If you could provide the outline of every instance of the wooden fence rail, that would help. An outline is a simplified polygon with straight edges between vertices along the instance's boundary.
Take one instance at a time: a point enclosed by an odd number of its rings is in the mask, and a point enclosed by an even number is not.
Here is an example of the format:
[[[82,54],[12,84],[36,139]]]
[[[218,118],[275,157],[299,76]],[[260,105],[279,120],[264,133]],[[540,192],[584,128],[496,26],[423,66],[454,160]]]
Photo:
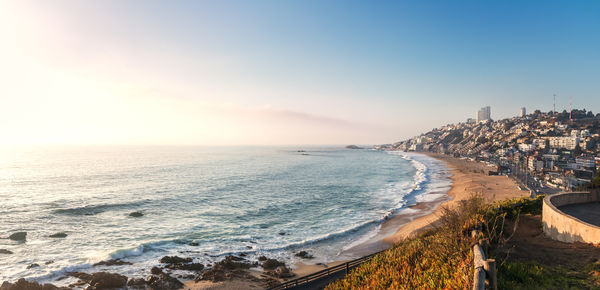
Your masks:
[[[382,252],[382,251],[369,255],[338,265],[304,276],[291,280],[287,281],[267,289],[272,290],[286,289],[306,284],[321,278],[330,276],[339,273],[343,271],[347,274],[351,271],[350,270],[368,260],[374,256]]]

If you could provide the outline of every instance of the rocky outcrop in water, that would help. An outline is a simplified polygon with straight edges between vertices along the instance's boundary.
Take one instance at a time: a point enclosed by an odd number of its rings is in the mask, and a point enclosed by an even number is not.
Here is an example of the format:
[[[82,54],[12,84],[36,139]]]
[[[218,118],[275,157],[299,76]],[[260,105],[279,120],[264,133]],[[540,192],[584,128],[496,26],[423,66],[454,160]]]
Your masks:
[[[160,259],[160,263],[170,264],[185,263],[190,263],[192,262],[192,258],[183,258],[176,256],[164,256],[164,257]]]
[[[72,272],[67,275],[80,279],[80,281],[69,286],[73,287],[80,287],[86,284],[89,284],[89,287],[85,288],[90,290],[97,289],[111,289],[124,287],[127,283],[128,278],[122,275],[114,273],[102,272],[98,272],[91,274],[80,272]]]
[[[249,274],[246,271],[246,270],[258,264],[252,264],[248,262],[243,258],[229,255],[225,257],[222,261],[215,263],[211,268],[204,271],[197,280],[207,280],[215,282],[222,281],[226,279],[230,279],[234,277],[247,278],[251,278]]]
[[[120,288],[125,286],[127,282],[127,277],[119,274],[114,273],[102,272],[92,273],[92,279],[88,282],[92,289],[103,289]]]
[[[141,217],[145,215],[142,212],[136,211],[137,212],[133,212],[128,215],[131,217]]]
[[[112,266],[129,265],[133,265],[133,263],[125,261],[123,261],[119,259],[113,259],[109,260],[103,261],[93,264],[93,266]]]
[[[80,272],[70,272],[66,274],[69,276],[74,277],[84,281],[90,281],[92,277],[92,275],[88,273]]]
[[[71,290],[67,287],[58,287],[52,284],[40,284],[36,282],[30,282],[22,278],[15,283],[11,283],[7,281],[3,282],[0,286],[0,290]]]
[[[48,237],[52,238],[63,238],[67,237],[67,234],[62,232],[54,234],[53,234]]]
[[[275,269],[280,266],[285,266],[285,263],[279,261],[275,259],[268,259],[264,261],[262,265],[263,269],[267,270],[271,270]]]
[[[204,270],[204,265],[200,263],[192,263],[193,259],[191,258],[183,258],[176,256],[166,256],[162,258],[161,257],[160,262],[166,264],[165,268],[175,270],[199,271]]]
[[[266,274],[277,278],[287,278],[294,277],[295,275],[291,270],[284,265],[283,266],[279,266],[273,271],[267,271]]]
[[[13,252],[9,250],[5,249],[0,249],[0,254],[13,254]]]
[[[18,232],[11,234],[8,238],[8,239],[16,241],[25,241],[26,239],[27,233],[25,232]]]
[[[305,259],[313,259],[314,257],[307,252],[305,251],[301,251],[297,253],[296,252],[295,256],[298,257]]]
[[[147,287],[147,281],[141,278],[131,278],[133,279],[129,279],[127,283],[128,288],[133,289],[146,289]]]
[[[158,290],[167,289],[179,289],[183,287],[183,283],[176,278],[173,277],[165,273],[162,273],[158,275],[149,276],[146,281],[147,284],[150,288]]]
[[[151,274],[155,275],[159,275],[159,274],[163,273],[162,269],[158,267],[152,267],[150,271],[151,273]]]
[[[177,264],[169,265],[165,268],[176,270],[198,271],[200,271],[204,269],[204,265],[200,263],[191,263],[187,264]]]
[[[38,268],[40,267],[40,265],[36,263],[33,263],[29,265],[25,268],[27,269]]]

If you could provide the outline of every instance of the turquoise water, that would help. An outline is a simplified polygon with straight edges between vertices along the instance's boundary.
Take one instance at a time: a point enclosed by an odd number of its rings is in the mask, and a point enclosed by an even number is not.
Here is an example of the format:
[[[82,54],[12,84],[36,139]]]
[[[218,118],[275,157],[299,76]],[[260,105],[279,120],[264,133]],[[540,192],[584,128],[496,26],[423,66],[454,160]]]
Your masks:
[[[366,150],[352,150],[333,147],[224,147],[53,147],[4,150],[0,162],[0,238],[18,231],[28,232],[26,243],[0,239],[0,248],[12,251],[12,255],[2,254],[0,261],[0,280],[13,280],[22,277],[43,281],[52,281],[62,276],[66,270],[91,271],[109,270],[132,276],[145,276],[163,255],[189,256],[202,263],[211,263],[227,254],[245,252],[250,259],[263,255],[294,262],[293,252],[307,250],[315,255],[314,263],[352,257],[342,251],[375,233],[384,218],[420,200],[429,200],[441,197],[449,185],[445,167],[430,157]],[[110,258],[120,258],[135,263],[131,265],[106,267],[91,267],[93,263]],[[64,231],[68,236],[62,240],[47,236]],[[135,210],[145,215],[138,218],[128,217]],[[41,267],[25,269],[35,262]]]

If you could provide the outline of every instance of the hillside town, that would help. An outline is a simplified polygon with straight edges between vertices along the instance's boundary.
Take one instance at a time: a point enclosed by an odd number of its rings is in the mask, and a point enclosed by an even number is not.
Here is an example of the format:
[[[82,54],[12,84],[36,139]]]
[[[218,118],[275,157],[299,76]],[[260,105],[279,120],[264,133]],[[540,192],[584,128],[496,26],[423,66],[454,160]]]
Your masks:
[[[484,107],[476,113],[476,119],[470,118],[465,122],[443,126],[401,142],[375,146],[375,149],[441,153],[488,163],[494,167],[488,174],[509,175],[531,190],[533,194],[554,192],[558,190],[575,190],[588,188],[593,184],[600,168],[600,114],[595,115],[590,111],[573,109],[569,112],[541,112],[537,110],[530,114],[526,114],[526,108],[521,108],[519,116],[495,121],[491,120],[490,107]]]

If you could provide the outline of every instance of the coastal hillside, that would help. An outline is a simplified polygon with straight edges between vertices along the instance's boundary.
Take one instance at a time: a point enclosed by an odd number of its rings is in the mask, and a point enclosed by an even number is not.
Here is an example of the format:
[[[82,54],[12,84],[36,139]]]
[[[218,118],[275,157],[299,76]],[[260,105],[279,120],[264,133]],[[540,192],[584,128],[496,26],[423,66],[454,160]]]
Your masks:
[[[544,190],[549,187],[561,190],[585,189],[592,186],[600,165],[600,114],[595,115],[590,111],[575,109],[571,112],[564,111],[560,113],[534,111],[532,114],[494,121],[488,120],[476,122],[472,119],[462,123],[449,124],[403,141],[392,144],[378,145],[376,149],[443,153],[457,157],[466,157],[497,165],[497,174],[509,174],[517,178],[525,186],[536,192],[551,193]]]
[[[441,223],[435,228],[416,237],[408,238],[363,264],[341,280],[329,285],[326,289],[464,289],[471,288],[473,281],[473,256],[471,248],[481,238],[489,243],[484,255],[496,260],[498,283],[498,289],[598,289],[600,285],[600,254],[595,246],[586,244],[567,244],[547,239],[541,232],[541,221],[540,216],[543,197],[514,199],[487,205],[480,196],[473,196],[454,209],[445,211],[441,218]],[[478,229],[480,233],[477,237],[470,236],[473,229]]]

